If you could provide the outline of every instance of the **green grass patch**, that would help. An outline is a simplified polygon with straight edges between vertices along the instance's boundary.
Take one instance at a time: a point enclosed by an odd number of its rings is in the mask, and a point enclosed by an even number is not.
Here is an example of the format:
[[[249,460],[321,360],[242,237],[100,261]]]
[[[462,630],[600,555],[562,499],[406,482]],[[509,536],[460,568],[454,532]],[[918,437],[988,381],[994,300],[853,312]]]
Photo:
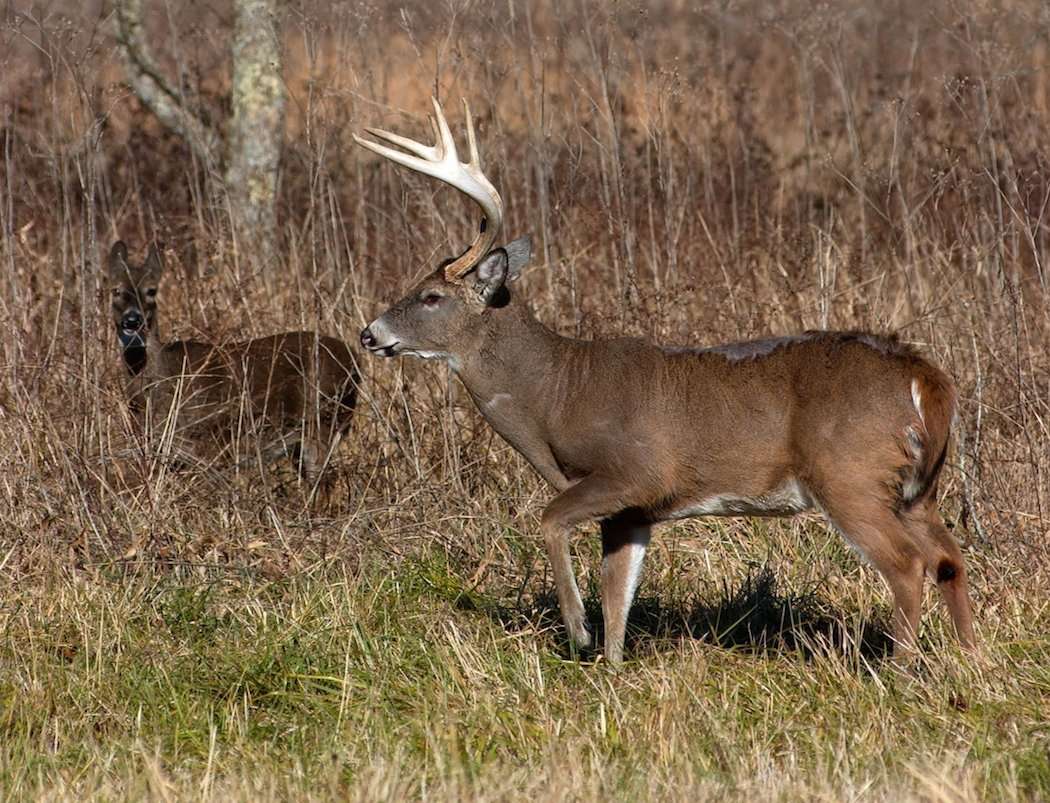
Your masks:
[[[981,667],[969,668],[950,650],[902,674],[877,658],[851,662],[841,649],[817,650],[760,632],[728,638],[720,627],[660,634],[644,601],[634,622],[638,658],[619,671],[566,659],[559,633],[549,629],[544,605],[528,599],[512,618],[510,601],[464,587],[464,578],[436,554],[386,570],[308,575],[274,584],[245,577],[202,580],[167,576],[52,583],[46,594],[28,593],[8,620],[0,661],[0,786],[17,796],[60,790],[70,794],[132,795],[158,782],[186,792],[202,785],[250,798],[253,778],[282,779],[270,791],[325,798],[380,788],[401,794],[487,795],[487,790],[550,784],[581,796],[651,797],[707,790],[790,798],[872,784],[921,793],[923,767],[936,767],[940,779],[976,793],[1011,788],[1021,798],[1036,798],[1050,791],[1046,705],[1049,660],[1045,646],[995,650]],[[768,623],[786,611],[809,617],[812,599],[779,597],[767,575],[753,576],[704,602],[705,610],[738,611],[737,629]],[[749,781],[764,774],[779,783],[775,793]]]

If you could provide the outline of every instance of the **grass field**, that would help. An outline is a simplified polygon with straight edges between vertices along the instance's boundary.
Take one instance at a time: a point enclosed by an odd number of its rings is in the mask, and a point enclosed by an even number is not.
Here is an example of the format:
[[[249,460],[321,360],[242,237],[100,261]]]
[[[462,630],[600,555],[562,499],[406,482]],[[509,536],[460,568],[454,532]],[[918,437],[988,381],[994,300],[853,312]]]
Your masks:
[[[1050,13],[1037,1],[919,3],[779,0],[713,3],[383,3],[310,1],[287,5],[282,23],[290,104],[280,195],[282,262],[264,273],[231,231],[222,183],[143,110],[124,83],[106,6],[60,2],[4,5],[0,54],[0,799],[471,799],[1038,800],[1050,798],[1050,170]],[[568,335],[638,334],[671,343],[708,343],[822,327],[896,331],[946,368],[960,387],[960,417],[942,488],[942,510],[967,555],[982,651],[975,660],[961,656],[936,596],[928,593],[919,663],[901,672],[887,661],[888,590],[820,520],[691,520],[658,531],[629,626],[627,663],[618,671],[567,650],[537,525],[550,491],[487,426],[443,366],[362,358],[365,385],[352,433],[336,457],[334,498],[328,508],[306,506],[290,465],[175,470],[142,449],[123,402],[121,368],[103,294],[103,256],[119,236],[141,255],[151,239],[166,243],[170,270],[161,290],[165,336],[237,339],[305,326],[355,342],[360,328],[421,272],[471,237],[474,211],[451,191],[377,161],[351,144],[350,132],[374,124],[424,138],[427,99],[434,90],[456,111],[460,94],[472,100],[486,166],[507,203],[507,238],[532,232],[539,252],[523,284],[542,321]],[[219,122],[228,108],[230,8],[173,0],[151,22],[154,47],[191,102]],[[590,530],[577,539],[577,565],[593,623],[598,623],[598,540]]]

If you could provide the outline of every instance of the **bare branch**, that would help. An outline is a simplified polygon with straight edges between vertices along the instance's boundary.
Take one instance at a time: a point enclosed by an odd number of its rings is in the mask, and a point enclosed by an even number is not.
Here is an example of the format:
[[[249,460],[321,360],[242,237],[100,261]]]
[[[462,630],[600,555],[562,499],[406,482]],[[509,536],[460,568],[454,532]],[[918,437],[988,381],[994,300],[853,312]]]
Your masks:
[[[219,161],[221,143],[218,134],[185,106],[181,98],[166,82],[151,52],[142,23],[141,0],[118,0],[116,7],[117,38],[125,64],[130,85],[138,97],[162,123],[185,140],[203,162],[211,165]]]

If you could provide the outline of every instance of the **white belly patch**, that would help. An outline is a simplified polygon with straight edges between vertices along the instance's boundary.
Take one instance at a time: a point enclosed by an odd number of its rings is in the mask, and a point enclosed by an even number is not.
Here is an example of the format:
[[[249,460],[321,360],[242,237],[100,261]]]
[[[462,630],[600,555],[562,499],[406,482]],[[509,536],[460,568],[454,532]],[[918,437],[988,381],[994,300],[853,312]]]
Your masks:
[[[706,515],[717,516],[791,516],[814,508],[813,500],[797,480],[792,478],[782,485],[766,493],[756,496],[746,496],[727,493],[713,495],[687,504],[671,512],[669,519],[680,519]]]

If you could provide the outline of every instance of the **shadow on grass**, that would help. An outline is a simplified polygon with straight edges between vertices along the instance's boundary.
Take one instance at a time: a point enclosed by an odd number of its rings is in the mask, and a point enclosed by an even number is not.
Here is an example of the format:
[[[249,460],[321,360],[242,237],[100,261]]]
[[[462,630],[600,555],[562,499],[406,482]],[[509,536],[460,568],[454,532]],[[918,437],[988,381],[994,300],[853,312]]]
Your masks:
[[[667,605],[653,597],[638,598],[632,608],[628,622],[627,645],[629,651],[670,650],[677,641],[692,639],[753,654],[796,652],[808,660],[819,654],[858,654],[869,662],[879,662],[891,655],[892,640],[882,623],[867,621],[858,628],[850,626],[850,618],[813,592],[784,595],[779,592],[774,574],[766,568],[748,576],[736,589],[726,586],[715,601],[699,600],[683,605]],[[517,606],[478,606],[472,601],[461,600],[458,607],[483,610],[509,632],[557,627],[560,634],[560,651],[568,658],[572,652],[564,639],[556,597],[549,592]],[[600,601],[592,597],[587,602],[587,612],[597,646],[602,644],[603,636]]]

